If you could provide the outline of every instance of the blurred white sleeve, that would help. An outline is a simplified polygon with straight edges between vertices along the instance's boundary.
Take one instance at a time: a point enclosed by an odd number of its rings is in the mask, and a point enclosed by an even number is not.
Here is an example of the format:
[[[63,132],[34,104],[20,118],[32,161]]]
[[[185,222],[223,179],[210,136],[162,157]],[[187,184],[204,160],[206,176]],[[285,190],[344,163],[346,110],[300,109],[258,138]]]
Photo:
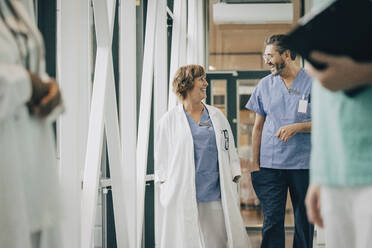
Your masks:
[[[169,136],[168,131],[169,133],[169,127],[167,127],[166,122],[164,119],[161,119],[158,124],[155,131],[154,150],[154,156],[155,164],[154,162],[155,172],[155,183],[165,182],[167,179],[167,173],[169,157]]]
[[[0,122],[7,118],[15,112],[19,106],[24,105],[28,102],[31,97],[32,93],[32,88],[30,78],[27,72],[23,66],[17,65],[11,65],[3,63],[0,63]]]

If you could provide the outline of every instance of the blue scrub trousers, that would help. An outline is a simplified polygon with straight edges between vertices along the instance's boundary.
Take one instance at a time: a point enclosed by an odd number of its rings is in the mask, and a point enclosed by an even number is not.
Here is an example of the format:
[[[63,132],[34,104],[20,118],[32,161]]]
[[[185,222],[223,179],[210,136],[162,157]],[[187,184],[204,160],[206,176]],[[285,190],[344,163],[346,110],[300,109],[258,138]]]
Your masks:
[[[260,171],[252,172],[251,174],[253,187],[260,202],[262,207],[264,218],[262,233],[262,239],[261,248],[285,248],[285,233],[284,224],[287,193],[289,189],[291,199],[293,207],[295,227],[293,244],[293,248],[312,248],[314,227],[308,222],[305,205],[305,198],[309,182],[309,170],[304,169],[290,170],[275,169],[261,168]]]

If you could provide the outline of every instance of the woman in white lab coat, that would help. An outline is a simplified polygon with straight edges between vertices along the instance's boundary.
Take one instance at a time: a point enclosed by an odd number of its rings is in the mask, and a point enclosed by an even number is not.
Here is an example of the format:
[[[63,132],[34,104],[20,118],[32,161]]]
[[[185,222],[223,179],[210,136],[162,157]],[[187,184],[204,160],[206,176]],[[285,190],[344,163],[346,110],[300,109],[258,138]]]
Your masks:
[[[160,246],[164,248],[241,248],[251,247],[240,213],[236,184],[241,174],[239,159],[235,147],[233,137],[229,123],[221,111],[214,107],[201,103],[206,97],[206,88],[208,84],[205,79],[205,72],[203,67],[198,65],[189,65],[179,68],[173,81],[173,90],[177,95],[182,103],[169,111],[159,120],[155,136],[155,181],[160,184],[160,203],[163,208],[163,214]]]
[[[45,72],[44,51],[41,35],[37,29],[34,21],[32,0],[0,0],[0,189],[0,247],[19,248],[60,247],[61,243],[60,236],[58,232],[58,223],[61,215],[59,209],[59,191],[54,139],[50,120],[51,112],[55,112],[61,101],[58,87],[54,80],[48,78]]]

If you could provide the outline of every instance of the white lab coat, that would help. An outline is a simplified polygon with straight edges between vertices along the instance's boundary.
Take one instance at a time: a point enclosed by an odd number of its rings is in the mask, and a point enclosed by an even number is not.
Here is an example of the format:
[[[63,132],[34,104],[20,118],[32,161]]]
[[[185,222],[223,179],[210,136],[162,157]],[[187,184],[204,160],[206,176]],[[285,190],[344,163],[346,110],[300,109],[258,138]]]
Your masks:
[[[60,243],[57,225],[61,217],[59,200],[60,194],[57,163],[55,153],[54,136],[51,123],[29,115],[26,105],[32,94],[30,79],[22,63],[19,48],[13,36],[0,17],[0,190],[0,247],[19,248],[30,248],[30,234],[35,232],[42,231],[42,247],[59,247]],[[13,0],[12,4],[17,12],[28,24],[28,30],[33,34],[28,36],[28,43],[30,51],[30,70],[46,78],[43,45],[40,33],[37,29],[34,20],[27,16],[32,11],[25,8],[20,1]],[[12,21],[12,15],[4,1],[0,0],[0,7],[6,19]]]
[[[193,140],[188,121],[183,109],[183,105],[181,103],[163,116],[157,125],[155,141],[155,182],[165,181],[160,186],[160,203],[163,208],[163,214],[160,246],[163,248],[202,248],[197,206],[195,184],[195,172]],[[218,154],[222,205],[224,213],[229,248],[250,248],[250,243],[239,211],[237,189],[236,184],[232,181],[234,177],[241,174],[240,163],[235,147],[233,137],[230,126],[227,120],[220,110],[212,106],[206,105],[215,131]],[[223,149],[224,139],[221,132],[225,129],[229,131],[229,150]]]

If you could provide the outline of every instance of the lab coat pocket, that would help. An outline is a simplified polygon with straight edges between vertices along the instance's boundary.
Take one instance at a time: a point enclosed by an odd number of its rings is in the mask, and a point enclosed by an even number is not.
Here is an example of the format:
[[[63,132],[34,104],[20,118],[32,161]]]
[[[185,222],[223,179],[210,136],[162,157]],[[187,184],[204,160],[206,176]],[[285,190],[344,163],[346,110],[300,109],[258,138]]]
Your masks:
[[[169,203],[169,198],[170,200],[168,189],[168,183],[166,180],[164,183],[160,184],[159,189],[160,187],[160,202],[163,207],[166,207]]]

